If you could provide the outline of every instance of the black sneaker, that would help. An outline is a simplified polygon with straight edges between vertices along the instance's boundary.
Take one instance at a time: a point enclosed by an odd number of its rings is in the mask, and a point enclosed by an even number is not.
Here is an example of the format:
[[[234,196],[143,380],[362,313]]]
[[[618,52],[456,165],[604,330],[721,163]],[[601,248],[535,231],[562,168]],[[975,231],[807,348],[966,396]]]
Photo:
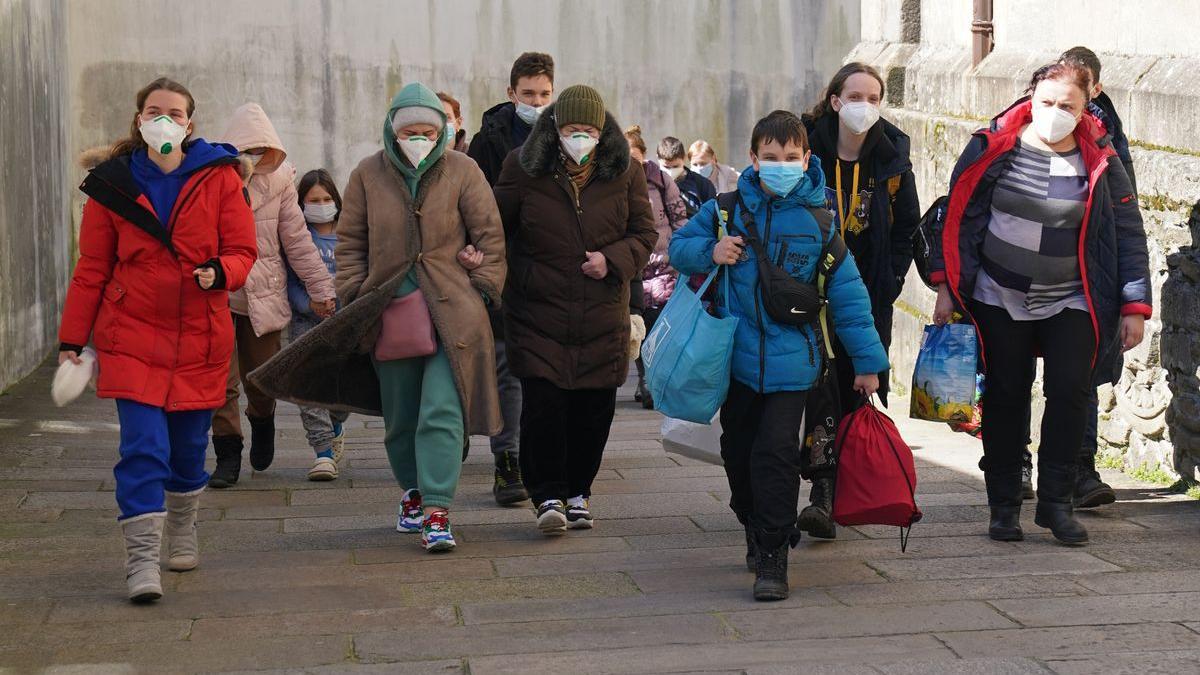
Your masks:
[[[582,504],[578,505],[568,504],[566,508],[567,527],[570,529],[590,529],[594,526],[594,521],[589,509],[589,504],[587,499],[583,499]]]
[[[566,533],[568,521],[565,508],[563,502],[559,500],[549,500],[542,503],[537,510],[537,524],[540,531],[547,536],[557,536]]]
[[[507,453],[495,456],[495,472],[493,488],[493,496],[498,505],[507,506],[516,504],[529,498],[528,492],[523,484],[522,477],[517,457]]]
[[[1033,499],[1037,496],[1034,489],[1032,480],[1033,476],[1033,470],[1031,466],[1022,466],[1021,473],[1021,483],[1022,499],[1027,500]]]

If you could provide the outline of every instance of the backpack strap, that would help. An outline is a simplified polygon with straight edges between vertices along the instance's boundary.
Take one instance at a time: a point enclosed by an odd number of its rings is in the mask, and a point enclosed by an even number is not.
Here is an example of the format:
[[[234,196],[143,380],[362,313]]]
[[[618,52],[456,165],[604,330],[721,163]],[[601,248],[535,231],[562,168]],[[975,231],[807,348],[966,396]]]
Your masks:
[[[832,224],[833,220],[832,213],[826,208],[810,207],[809,211],[820,227],[822,239],[826,242],[822,248],[817,264],[815,284],[822,303],[819,315],[819,324],[825,357],[831,361],[834,357],[834,352],[830,338],[830,331],[828,315],[827,289],[830,279],[844,261],[848,252],[847,246],[839,233],[833,230]]]
[[[725,234],[728,234],[728,222],[736,207],[740,201],[738,190],[728,192],[719,194],[716,198],[717,205],[716,218],[714,224],[714,234],[718,240]]]

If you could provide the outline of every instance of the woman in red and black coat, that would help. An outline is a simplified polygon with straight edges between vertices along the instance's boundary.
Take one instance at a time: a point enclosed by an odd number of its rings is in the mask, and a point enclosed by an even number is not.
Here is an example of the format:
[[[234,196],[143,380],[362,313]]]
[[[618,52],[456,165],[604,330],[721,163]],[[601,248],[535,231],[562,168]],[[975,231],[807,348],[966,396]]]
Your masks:
[[[1021,468],[1033,374],[1028,365],[1038,354],[1044,359],[1046,404],[1038,456],[1037,525],[1048,528],[1063,543],[1078,545],[1088,542],[1087,530],[1073,517],[1072,497],[1076,473],[1076,454],[1082,440],[1091,390],[1099,383],[1112,380],[1122,353],[1142,342],[1145,321],[1152,313],[1146,239],[1134,190],[1118,156],[1096,118],[1086,112],[1091,74],[1077,64],[1056,63],[1035,73],[1031,98],[1019,101],[973,137],[956,165],[941,239],[934,242],[932,277],[940,286],[933,320],[943,325],[957,308],[976,324],[983,352],[986,382],[983,404],[984,471],[991,515],[989,534],[994,540],[1020,540]]]
[[[255,228],[233,147],[191,139],[194,102],[186,87],[163,77],[139,91],[130,137],[114,146],[109,159],[92,169],[80,187],[89,198],[84,209],[79,245],[81,255],[68,290],[60,330],[60,361],[78,361],[81,350],[90,340],[99,356],[98,396],[115,399],[120,425],[120,459],[115,468],[116,494],[128,554],[126,574],[130,600],[140,603],[160,598],[159,551],[164,527],[170,539],[168,568],[175,571],[191,570],[199,563],[194,525],[200,496],[209,478],[203,467],[212,411],[223,404],[234,335],[227,294],[241,287],[256,259]]]

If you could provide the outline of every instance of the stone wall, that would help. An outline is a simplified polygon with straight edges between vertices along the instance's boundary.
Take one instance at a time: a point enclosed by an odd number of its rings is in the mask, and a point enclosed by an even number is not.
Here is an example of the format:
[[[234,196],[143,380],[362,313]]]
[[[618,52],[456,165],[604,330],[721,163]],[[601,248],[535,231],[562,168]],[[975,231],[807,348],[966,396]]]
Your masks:
[[[74,257],[68,217],[70,153],[67,148],[65,29],[65,10],[61,4],[28,0],[0,0],[0,242],[0,374],[0,389],[4,389],[27,374],[47,355],[55,342],[59,309],[68,279],[69,261]]]
[[[864,0],[863,40],[846,59],[873,62],[883,70],[890,87],[885,114],[912,136],[916,178],[925,206],[946,190],[950,172],[970,133],[1021,95],[1033,70],[1075,44],[1089,44],[1102,56],[1104,86],[1121,113],[1132,144],[1141,206],[1149,243],[1156,310],[1143,344],[1128,354],[1121,383],[1102,391],[1101,440],[1105,452],[1128,468],[1161,468],[1169,474],[1200,480],[1200,396],[1197,366],[1200,361],[1200,306],[1196,301],[1200,272],[1194,248],[1188,248],[1198,227],[1192,207],[1200,203],[1200,120],[1195,111],[1200,69],[1200,47],[1181,27],[1200,21],[1199,4],[1161,2],[1127,3],[1105,0],[1089,3],[1089,15],[1112,17],[1112,21],[1078,22],[1075,5],[1016,0],[995,3],[996,50],[973,68],[970,47],[971,0]],[[932,310],[933,296],[912,274],[899,301],[892,355],[898,387],[907,389],[921,330]],[[1191,215],[1193,234],[1186,226]]]

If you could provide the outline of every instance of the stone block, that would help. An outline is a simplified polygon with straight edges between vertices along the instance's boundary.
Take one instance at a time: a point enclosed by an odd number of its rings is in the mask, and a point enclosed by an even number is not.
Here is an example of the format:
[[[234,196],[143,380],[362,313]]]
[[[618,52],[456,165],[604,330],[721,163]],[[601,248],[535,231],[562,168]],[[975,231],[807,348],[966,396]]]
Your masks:
[[[1067,576],[1026,576],[1005,578],[940,579],[933,581],[897,581],[881,584],[854,584],[824,587],[825,591],[840,602],[849,605],[872,605],[934,602],[964,600],[989,600],[993,599],[1082,595],[1087,592]]]
[[[918,560],[888,560],[873,562],[873,566],[890,579],[901,580],[962,579],[1074,574],[1120,571],[1116,566],[1083,552],[1032,553],[1021,555],[999,555]]]
[[[856,667],[863,663],[955,659],[954,654],[929,636],[913,635],[829,640],[790,639],[785,641],[728,642],[689,645],[686,649],[663,649],[661,645],[621,649],[604,649],[569,651],[557,650],[515,655],[470,658],[472,675],[555,675],[571,672],[585,672],[597,675],[624,675],[628,673],[703,672],[755,672],[755,668],[768,668],[785,664],[797,673],[798,665],[819,667],[823,664]]]
[[[1083,656],[1087,657],[1138,650],[1163,651],[1178,649],[1200,649],[1200,635],[1178,625],[1169,623],[1145,623],[1125,626],[1082,626],[950,632],[937,633],[937,637],[963,658],[1011,656],[1017,644],[1022,655],[1045,660]]]
[[[984,602],[961,601],[957,602],[884,605],[865,607],[817,607],[793,610],[785,609],[767,612],[731,612],[725,614],[726,619],[744,640],[772,640],[806,638],[839,638],[934,632],[950,630],[983,630],[1015,627],[1014,623]]]
[[[1162,622],[1192,622],[1200,620],[1200,592],[1179,592],[1130,595],[1125,595],[1115,599],[1108,596],[1010,600],[994,601],[993,605],[1015,620],[1026,626],[1070,626],[1127,624]]]
[[[399,625],[423,626],[431,630],[456,626],[458,621],[454,607],[406,607],[397,608],[321,611],[273,616],[268,622],[261,617],[204,618],[191,623],[190,641],[224,643],[285,636],[326,635],[342,635],[355,633],[390,630]]]
[[[734,563],[726,563],[718,567],[696,567],[665,569],[637,569],[627,572],[628,576],[641,591],[648,594],[730,590],[735,588],[749,593],[754,579],[747,572],[742,559]],[[874,570],[861,562],[817,563],[798,563],[794,558],[789,560],[789,582],[793,591],[805,588],[819,588],[852,584],[883,584],[887,581]]]

